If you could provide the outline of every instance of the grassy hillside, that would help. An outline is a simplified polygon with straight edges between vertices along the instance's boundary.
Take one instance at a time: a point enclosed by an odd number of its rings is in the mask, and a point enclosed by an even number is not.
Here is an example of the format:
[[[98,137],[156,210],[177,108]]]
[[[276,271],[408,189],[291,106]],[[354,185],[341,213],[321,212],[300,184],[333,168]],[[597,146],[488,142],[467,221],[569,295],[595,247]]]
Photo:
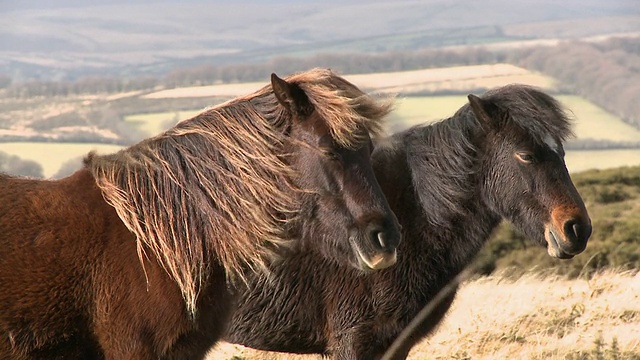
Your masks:
[[[640,359],[640,308],[637,304],[640,297],[640,275],[633,272],[607,271],[588,279],[569,280],[562,277],[530,273],[515,280],[498,275],[472,280],[463,284],[448,315],[435,333],[429,338],[418,344],[409,355],[409,360],[447,360],[451,359],[480,360],[522,359],[533,360],[601,360]],[[236,345],[221,343],[211,352],[207,360],[286,360],[321,360],[320,356],[296,355],[256,351]]]

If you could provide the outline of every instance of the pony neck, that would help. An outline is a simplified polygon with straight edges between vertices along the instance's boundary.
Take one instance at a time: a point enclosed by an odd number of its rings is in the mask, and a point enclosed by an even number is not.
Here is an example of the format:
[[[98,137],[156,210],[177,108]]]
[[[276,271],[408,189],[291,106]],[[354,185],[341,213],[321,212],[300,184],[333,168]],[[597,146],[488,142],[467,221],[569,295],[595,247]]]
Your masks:
[[[481,131],[474,118],[464,113],[459,113],[453,117],[431,125],[414,127],[401,134],[407,155],[406,160],[411,176],[413,188],[422,208],[425,219],[431,226],[451,226],[452,221],[457,218],[465,218],[470,211],[489,210],[479,201],[480,197],[481,166],[479,156],[482,145],[479,140]]]
[[[482,134],[473,117],[456,116],[435,124],[411,128],[393,137],[395,153],[386,160],[386,172],[401,173],[408,183],[403,191],[394,190],[388,199],[406,232],[398,250],[405,252],[425,255],[399,257],[400,266],[409,267],[414,271],[440,272],[445,271],[456,273],[472,261],[500,221],[500,216],[491,210],[483,200],[480,157]],[[416,262],[433,264],[433,267],[412,263]],[[389,194],[389,190],[385,189],[385,194]],[[379,159],[374,159],[376,166]],[[400,180],[395,184],[403,184]]]

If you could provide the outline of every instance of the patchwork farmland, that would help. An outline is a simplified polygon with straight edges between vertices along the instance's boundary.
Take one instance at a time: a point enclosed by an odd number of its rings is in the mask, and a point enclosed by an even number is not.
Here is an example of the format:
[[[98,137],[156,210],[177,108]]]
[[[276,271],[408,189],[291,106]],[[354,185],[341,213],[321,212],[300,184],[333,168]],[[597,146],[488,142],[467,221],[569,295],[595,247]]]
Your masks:
[[[543,88],[553,92],[556,88],[555,80],[547,76],[508,64],[494,64],[380,73],[349,75],[344,76],[363,89],[386,96],[397,96],[397,105],[388,122],[388,132],[394,132],[419,123],[435,121],[451,115],[466,102],[465,93],[480,93],[482,89],[513,83],[524,83]],[[11,118],[24,120],[16,121],[0,135],[12,135],[33,132],[29,124],[60,116],[74,108],[82,111],[94,107],[100,100],[105,107],[117,100],[128,99],[134,103],[141,102],[138,112],[123,117],[123,124],[137,131],[137,139],[156,135],[178,121],[192,116],[201,111],[203,107],[159,112],[154,112],[150,104],[189,99],[200,99],[199,103],[211,99],[212,105],[223,100],[252,92],[265,85],[266,82],[228,84],[160,90],[144,94],[139,92],[120,94],[111,94],[106,100],[93,97],[60,99],[54,104],[43,102],[25,109],[15,108],[11,110]],[[574,115],[576,139],[590,139],[614,141],[640,141],[640,131],[581,97],[573,95],[558,95],[558,99],[566,105]],[[37,144],[17,141],[0,143],[0,150],[19,157],[36,161],[42,165],[45,177],[53,176],[63,163],[93,149],[102,152],[116,151],[120,146],[87,143],[77,144],[57,141],[53,138]],[[640,164],[640,149],[567,151],[567,165],[572,172],[595,168],[604,168]],[[440,95],[452,92],[460,95]]]

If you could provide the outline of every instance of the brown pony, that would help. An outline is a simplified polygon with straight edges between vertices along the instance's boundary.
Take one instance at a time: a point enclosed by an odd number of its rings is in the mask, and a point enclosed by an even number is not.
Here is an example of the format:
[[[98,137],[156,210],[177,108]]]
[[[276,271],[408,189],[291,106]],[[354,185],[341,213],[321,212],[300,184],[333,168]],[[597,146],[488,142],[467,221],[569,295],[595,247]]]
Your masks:
[[[378,359],[417,314],[431,300],[470,263],[502,219],[510,221],[528,237],[546,248],[552,257],[567,259],[582,252],[591,233],[591,223],[583,201],[575,188],[565,167],[562,143],[571,133],[569,121],[559,103],[549,95],[528,86],[512,85],[493,90],[480,97],[469,95],[469,102],[452,117],[436,124],[415,127],[399,133],[377,146],[372,156],[374,171],[403,229],[403,240],[398,248],[399,256],[397,264],[390,268],[363,276],[352,269],[334,264],[310,253],[301,252],[286,259],[269,277],[254,275],[248,291],[241,289],[242,294],[225,339],[232,342],[263,350],[331,355],[338,359]],[[453,290],[417,328],[414,334],[396,354],[395,359],[404,359],[413,345],[430,332],[448,310],[455,294]]]
[[[224,330],[232,304],[228,283],[240,286],[249,273],[266,270],[280,248],[298,244],[290,239],[299,239],[301,247],[361,269],[380,269],[393,264],[401,233],[377,182],[370,165],[370,133],[375,133],[391,107],[389,102],[378,102],[330,71],[316,69],[283,79],[273,75],[271,84],[256,92],[212,108],[160,134],[114,154],[102,156],[89,154],[81,171],[55,182],[0,175],[0,358],[27,359],[187,359],[202,358]],[[310,233],[313,241],[305,242]]]

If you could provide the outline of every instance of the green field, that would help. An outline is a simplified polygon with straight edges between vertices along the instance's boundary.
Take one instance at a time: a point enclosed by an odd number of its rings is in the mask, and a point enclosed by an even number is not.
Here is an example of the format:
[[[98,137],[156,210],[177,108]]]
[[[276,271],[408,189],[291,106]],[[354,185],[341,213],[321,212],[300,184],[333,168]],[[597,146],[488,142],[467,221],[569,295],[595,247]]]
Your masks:
[[[0,143],[0,150],[9,154],[18,156],[23,159],[37,161],[43,168],[43,175],[48,178],[55,174],[60,168],[62,164],[72,159],[87,155],[90,151],[94,150],[101,154],[113,153],[123,148],[119,145],[101,144],[79,143],[54,143],[32,142],[9,142],[7,143]]]
[[[616,141],[640,141],[640,131],[630,126],[593,104],[577,96],[564,95],[556,97],[570,109],[575,117],[575,131],[578,138],[606,139]],[[390,132],[397,131],[416,124],[436,121],[450,116],[468,101],[463,94],[453,96],[436,96],[402,97],[397,100],[396,107],[389,120],[388,127]],[[96,149],[101,152],[117,151],[120,147],[111,145],[91,144],[22,143],[0,143],[0,150],[28,159],[37,161],[43,165],[45,176],[52,176],[66,160],[86,154],[90,149]],[[602,169],[630,165],[640,165],[640,148],[629,150],[618,150],[568,151],[566,159],[570,172],[577,172],[594,168]],[[124,121],[132,122],[149,137],[164,131],[171,122],[192,117],[202,110],[184,111],[130,115]]]
[[[192,111],[180,111],[131,115],[124,118],[125,122],[135,125],[135,127],[149,136],[153,136],[162,132],[174,124],[181,120],[187,119],[196,115],[203,110],[194,110]]]
[[[446,118],[452,115],[467,102],[467,98],[462,95],[455,95],[451,96],[426,96],[406,97],[398,98],[396,102],[396,107],[389,120],[389,128],[396,131],[426,122],[432,122]]]
[[[575,116],[575,131],[578,139],[590,138],[617,141],[640,141],[640,131],[634,128],[602,109],[578,96],[561,95],[557,97]],[[416,124],[435,121],[449,117],[468,101],[463,94],[452,96],[428,96],[402,97],[397,99],[396,106],[388,121],[388,132],[395,132]],[[0,150],[24,159],[33,160],[42,165],[45,177],[49,177],[56,173],[62,164],[71,159],[85,155],[91,150],[106,153],[117,151],[122,146],[98,144],[46,143],[18,142],[0,143]],[[640,165],[640,149],[623,150],[568,151],[566,160],[570,172],[577,172],[594,168],[602,169],[628,165]],[[125,121],[133,123],[148,137],[161,133],[175,121],[190,118],[202,110],[195,110],[131,115],[126,117]]]
[[[640,141],[640,131],[599,107],[581,97],[572,95],[560,95],[555,97],[564,104],[572,113],[574,120],[576,137],[582,139],[604,139],[614,141]],[[467,102],[466,95],[452,95],[450,96],[415,96],[399,97],[396,101],[396,106],[388,121],[388,128],[393,131],[397,131],[413,125],[425,122],[431,122],[446,118],[452,115]],[[202,110],[193,110],[191,111],[182,111],[132,115],[125,117],[125,121],[133,123],[148,136],[152,136],[164,131],[170,122],[190,118]]]
[[[574,129],[577,139],[604,139],[614,141],[640,141],[640,131],[599,107],[579,96],[567,95],[560,95],[555,97],[572,113],[574,120]],[[424,96],[399,98],[396,105],[396,109],[392,115],[389,127],[396,131],[413,125],[425,122],[430,122],[451,116],[463,105],[467,102],[466,96],[460,95],[458,96]]]
[[[614,149],[612,150],[585,150],[567,151],[565,157],[565,161],[570,172],[574,173],[592,169],[607,169],[625,166],[636,166],[640,165],[640,149]]]
[[[585,139],[589,138],[596,139],[605,139],[613,141],[640,141],[640,130],[639,130],[624,122],[619,118],[603,109],[579,96],[567,95],[563,95],[555,97],[572,112],[574,117],[574,128],[577,138]]]

